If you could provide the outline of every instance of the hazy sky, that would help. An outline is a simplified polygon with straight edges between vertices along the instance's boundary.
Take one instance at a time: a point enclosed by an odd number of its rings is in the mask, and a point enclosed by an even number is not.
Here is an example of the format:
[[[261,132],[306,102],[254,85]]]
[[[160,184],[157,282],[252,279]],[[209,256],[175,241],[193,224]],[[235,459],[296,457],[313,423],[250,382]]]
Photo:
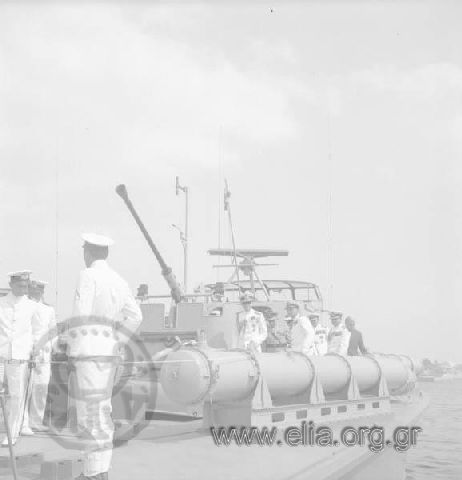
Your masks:
[[[354,315],[370,349],[462,361],[461,292],[462,192],[462,39],[460,2],[259,2],[183,3],[84,2],[51,3],[0,2],[0,118],[1,200],[0,273],[7,285],[7,271],[28,267],[50,283],[46,299],[54,304],[57,283],[59,317],[70,314],[73,291],[82,262],[81,231],[105,232],[116,240],[110,262],[134,287],[148,282],[151,293],[167,291],[153,257],[113,187],[123,181],[158,246],[180,278],[182,274],[182,248],[172,224],[183,222],[183,197],[175,197],[175,174],[190,187],[190,284],[217,280],[206,250],[217,246],[220,205],[224,176],[229,180],[237,243],[241,247],[289,249],[290,256],[261,273],[266,278],[306,279],[320,284],[330,308]],[[223,243],[229,245],[227,230],[222,226]]]

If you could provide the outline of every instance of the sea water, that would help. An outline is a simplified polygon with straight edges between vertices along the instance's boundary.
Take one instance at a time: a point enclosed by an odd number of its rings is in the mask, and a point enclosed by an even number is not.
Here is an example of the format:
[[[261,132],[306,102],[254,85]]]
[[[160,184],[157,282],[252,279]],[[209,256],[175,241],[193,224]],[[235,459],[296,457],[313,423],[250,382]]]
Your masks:
[[[420,419],[416,422],[423,430],[419,435],[416,447],[409,449],[407,459],[406,480],[462,480],[462,379],[454,379],[429,383],[419,383],[421,390],[428,396],[430,403]]]

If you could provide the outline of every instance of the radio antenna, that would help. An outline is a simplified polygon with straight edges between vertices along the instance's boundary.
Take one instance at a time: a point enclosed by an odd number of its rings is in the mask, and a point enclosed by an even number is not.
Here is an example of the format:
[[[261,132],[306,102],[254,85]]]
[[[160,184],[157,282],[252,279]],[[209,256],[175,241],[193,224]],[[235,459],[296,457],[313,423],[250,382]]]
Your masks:
[[[229,190],[227,179],[225,179],[224,202],[224,210],[227,211],[231,235],[232,244],[233,252],[233,260],[235,267],[235,272],[239,290],[240,292],[240,287],[239,266],[237,260],[237,255],[236,248],[232,218],[230,202],[231,193]]]

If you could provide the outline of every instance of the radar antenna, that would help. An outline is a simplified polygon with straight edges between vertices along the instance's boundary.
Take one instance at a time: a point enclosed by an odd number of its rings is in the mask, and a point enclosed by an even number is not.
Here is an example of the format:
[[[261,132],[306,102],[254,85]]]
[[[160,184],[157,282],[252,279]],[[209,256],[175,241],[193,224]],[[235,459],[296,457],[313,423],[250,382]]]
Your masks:
[[[209,254],[215,256],[232,256],[236,263],[225,265],[214,265],[215,268],[234,268],[238,271],[241,271],[250,278],[250,282],[252,293],[255,293],[255,278],[265,294],[268,301],[269,299],[269,295],[264,283],[260,278],[255,267],[266,266],[273,266],[277,264],[269,263],[256,263],[254,259],[275,256],[288,256],[288,250],[270,250],[248,249],[220,249],[212,249],[208,251]],[[236,277],[236,272],[234,272],[227,283],[232,283]],[[242,258],[241,262],[237,264],[237,258]]]

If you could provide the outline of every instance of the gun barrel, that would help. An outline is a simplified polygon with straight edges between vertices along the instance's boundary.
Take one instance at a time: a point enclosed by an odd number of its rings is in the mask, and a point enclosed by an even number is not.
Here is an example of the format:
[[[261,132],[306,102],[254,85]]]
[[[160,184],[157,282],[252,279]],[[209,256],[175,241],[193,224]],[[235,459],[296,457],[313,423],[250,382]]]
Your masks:
[[[172,297],[176,302],[180,302],[182,297],[182,292],[174,276],[170,267],[165,262],[144,225],[135,209],[129,197],[125,185],[121,184],[116,187],[116,192],[123,200],[136,222],[143,235],[161,267],[162,274],[170,287]]]

